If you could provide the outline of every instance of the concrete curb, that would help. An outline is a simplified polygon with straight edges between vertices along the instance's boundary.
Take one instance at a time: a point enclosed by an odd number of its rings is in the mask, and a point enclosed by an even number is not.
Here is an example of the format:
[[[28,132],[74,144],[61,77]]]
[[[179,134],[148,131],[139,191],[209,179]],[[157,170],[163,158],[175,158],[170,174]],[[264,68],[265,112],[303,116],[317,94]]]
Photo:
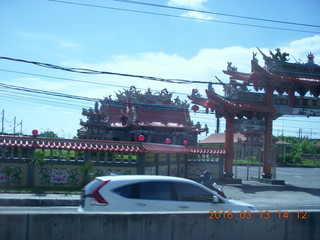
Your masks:
[[[5,199],[0,199],[0,206],[79,206],[80,204],[80,198],[79,200],[71,199],[17,199],[7,198]]]

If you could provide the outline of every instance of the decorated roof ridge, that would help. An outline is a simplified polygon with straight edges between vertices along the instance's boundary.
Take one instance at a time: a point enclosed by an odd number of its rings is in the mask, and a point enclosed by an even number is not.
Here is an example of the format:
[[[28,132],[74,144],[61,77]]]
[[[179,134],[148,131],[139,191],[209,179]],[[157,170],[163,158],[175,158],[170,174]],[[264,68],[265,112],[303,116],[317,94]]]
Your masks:
[[[213,147],[194,146],[187,146],[187,150],[188,148],[192,153],[197,154],[211,154],[222,155],[226,154],[226,152],[225,148]]]
[[[65,150],[88,151],[94,151],[128,153],[144,153],[143,149],[140,144],[133,144],[129,142],[115,142],[99,141],[101,142],[95,141],[80,141],[82,142],[68,141],[59,139],[60,141],[47,140],[43,138],[27,138],[26,139],[20,138],[10,138],[12,139],[4,138],[0,138],[0,147],[14,147],[29,148],[52,149]]]
[[[212,148],[208,147],[204,148],[200,148],[191,146],[176,145],[164,144],[141,142],[129,142],[113,141],[91,140],[89,141],[69,139],[42,138],[36,137],[31,137],[1,136],[0,134],[0,147],[12,147],[31,148],[54,149],[65,150],[88,151],[114,152],[125,153],[177,153],[190,154],[194,153],[199,154],[217,154],[215,155],[225,154],[225,150],[222,148]],[[199,149],[196,153],[195,149]]]
[[[265,54],[258,48],[259,51],[263,57],[267,70],[273,73],[282,74],[286,74],[293,76],[296,78],[305,78],[309,79],[320,80],[320,66],[314,63],[314,54],[310,52],[307,56],[308,60],[306,63],[297,62],[295,63],[290,63],[288,58],[289,54],[285,52],[281,53],[281,51],[279,48],[275,49],[276,53],[269,51],[271,57]]]
[[[249,79],[252,74],[253,73],[247,73],[235,71],[222,70],[223,72],[224,73],[233,77],[238,80],[242,80],[245,81]]]
[[[16,136],[4,135],[0,135],[0,141],[2,141],[4,139],[10,139],[26,141],[43,141],[62,142],[66,142],[83,143],[87,143],[106,144],[111,144],[115,143],[115,144],[119,143],[119,141],[101,140],[85,139],[87,140],[81,139],[75,139],[55,138],[51,138],[43,137],[35,136],[37,137],[31,136]],[[123,141],[120,143],[131,145],[139,145],[139,142]]]
[[[205,108],[206,108],[210,107],[208,105],[208,101],[210,101],[206,98],[200,98],[192,96],[188,96],[188,97],[192,102],[193,103],[201,106]]]
[[[252,66],[253,72],[248,80],[250,82],[255,83],[256,80],[261,81],[265,80],[270,83],[273,81],[281,82],[291,84],[293,83],[298,84],[304,84],[319,85],[320,83],[320,76],[319,79],[315,79],[300,77],[289,75],[291,74],[284,73],[278,74],[280,73],[274,74],[267,69],[263,67],[262,67],[256,62],[252,61]],[[262,77],[263,75],[268,77]]]
[[[184,109],[190,107],[186,100],[185,101],[181,101],[178,96],[172,101],[171,99],[174,92],[170,92],[165,88],[160,91],[153,91],[149,88],[143,93],[142,91],[138,90],[132,85],[129,90],[124,89],[124,91],[119,91],[119,93],[115,93],[118,99],[115,100],[111,99],[111,95],[107,98],[99,102],[106,102],[117,105],[126,104],[137,104],[137,106],[145,107],[150,105],[154,106],[155,105],[173,107],[180,108]]]
[[[206,90],[206,94],[207,94],[209,101],[211,97],[220,107],[225,106],[227,110],[230,109],[236,112],[240,110],[245,111],[265,112],[270,113],[276,112],[276,110],[274,107],[266,105],[266,103],[261,102],[247,101],[243,100],[241,101],[233,102],[221,96],[214,92]]]

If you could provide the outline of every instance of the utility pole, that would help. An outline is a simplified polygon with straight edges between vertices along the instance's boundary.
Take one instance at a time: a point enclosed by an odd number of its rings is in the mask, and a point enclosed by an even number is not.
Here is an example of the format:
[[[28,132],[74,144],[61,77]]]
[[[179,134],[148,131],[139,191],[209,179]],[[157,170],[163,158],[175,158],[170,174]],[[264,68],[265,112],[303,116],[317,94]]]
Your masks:
[[[4,131],[4,109],[2,112],[2,128],[1,132],[3,135]]]
[[[21,119],[20,126],[20,132],[22,135],[22,130],[23,122]]]
[[[14,123],[13,134],[17,133],[16,132],[16,117],[14,117]]]
[[[216,131],[216,133],[219,133],[220,131],[220,118],[217,118]]]

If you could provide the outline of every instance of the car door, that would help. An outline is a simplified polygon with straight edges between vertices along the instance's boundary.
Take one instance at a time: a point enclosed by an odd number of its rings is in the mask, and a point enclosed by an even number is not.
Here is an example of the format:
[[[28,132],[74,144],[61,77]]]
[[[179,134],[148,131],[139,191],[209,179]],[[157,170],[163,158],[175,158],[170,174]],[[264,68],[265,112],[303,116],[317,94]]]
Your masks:
[[[149,182],[142,182],[137,185],[137,190],[138,194],[132,199],[133,203],[133,207],[135,211],[139,212],[152,211],[176,211],[176,203],[173,198],[173,193],[172,195],[173,187],[170,182],[162,181],[151,181]]]
[[[215,203],[214,204],[213,199],[214,193],[204,187],[200,185],[189,183],[177,183],[176,181],[175,186],[176,200],[177,211],[200,211],[225,210],[225,205],[223,200],[219,198],[219,202]]]

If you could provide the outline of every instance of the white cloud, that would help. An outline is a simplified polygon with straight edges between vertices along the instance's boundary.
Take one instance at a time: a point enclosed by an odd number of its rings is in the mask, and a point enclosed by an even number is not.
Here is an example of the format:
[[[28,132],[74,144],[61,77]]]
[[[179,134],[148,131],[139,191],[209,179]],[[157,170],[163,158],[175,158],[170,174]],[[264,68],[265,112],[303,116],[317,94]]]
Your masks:
[[[79,44],[73,41],[67,40],[66,38],[49,34],[28,33],[27,33],[23,33],[22,35],[27,38],[32,39],[38,40],[43,41],[41,40],[50,41],[57,45],[61,48],[72,48],[79,47]]]
[[[197,10],[205,9],[204,4],[208,1],[206,0],[170,0],[168,3],[169,6],[180,7],[189,8]],[[211,15],[197,11],[188,11],[180,15],[183,17],[192,18],[193,18],[201,20],[212,20],[213,18]]]
[[[199,9],[203,8],[203,4],[207,2],[207,0],[169,0],[168,5],[171,6],[176,6],[192,8]]]
[[[181,16],[189,18],[193,18],[201,20],[212,20],[213,18],[213,17],[207,14],[205,14],[200,12],[194,11],[189,11],[185,13],[181,15]]]
[[[164,78],[179,79],[185,79],[201,81],[211,81],[216,82],[215,76],[225,82],[229,82],[229,77],[222,72],[227,66],[227,62],[231,62],[242,72],[251,72],[251,66],[252,52],[259,52],[255,47],[230,46],[225,48],[209,48],[199,50],[197,54],[190,58],[185,58],[175,54],[169,54],[162,52],[149,52],[132,55],[118,55],[111,57],[109,61],[89,62],[65,62],[60,64],[61,66],[72,67],[85,68],[104,71],[142,75]],[[11,84],[21,86],[51,91],[63,92],[70,94],[99,98],[108,97],[110,94],[115,99],[115,93],[123,89],[120,87],[104,86],[91,84],[80,84],[80,83],[43,79],[39,77],[14,79]],[[128,78],[109,75],[88,75],[76,74],[68,77],[82,80],[99,82],[124,86],[129,86],[134,85],[138,88],[157,90],[165,88],[172,92],[176,92],[183,101],[187,96],[180,93],[191,94],[193,88],[197,88],[202,95],[205,95],[206,84],[199,84],[185,85],[143,80],[138,78]],[[80,103],[67,100],[66,103],[77,104],[76,106],[66,104],[67,109],[72,107],[68,113],[64,113],[63,104],[54,104],[50,111],[43,116],[42,112],[34,108],[35,115],[29,114],[31,119],[24,119],[24,122],[30,122],[36,127],[45,129],[48,126],[40,125],[44,122],[49,122],[55,119],[52,125],[52,130],[56,126],[63,126],[66,133],[73,132],[72,137],[75,133],[75,129],[80,128],[77,118],[81,118],[81,108],[94,105],[89,102]],[[311,50],[315,55],[315,60],[317,64],[320,60],[320,34],[312,37],[296,40],[281,46],[272,46],[272,48],[263,48],[263,46],[259,46],[262,51],[266,54],[278,47],[287,52],[292,56],[306,60],[306,56]],[[207,116],[191,113],[191,117],[196,121],[200,121],[203,124],[207,123],[212,132],[215,128],[212,116]],[[214,86],[216,90],[219,94],[223,94],[222,87],[218,86]],[[264,63],[260,54],[258,53],[259,64],[263,67]],[[24,103],[18,109],[25,109]],[[74,118],[69,118],[70,113],[74,115]],[[61,106],[61,110],[53,108]],[[57,131],[62,127],[58,127],[54,130]],[[50,119],[43,121],[43,117]],[[52,104],[49,102],[44,102],[44,104]],[[27,99],[21,101],[27,102]],[[293,62],[293,58],[289,61]]]
[[[320,62],[320,35],[316,35],[312,37],[305,38],[291,42],[288,47],[283,47],[282,50],[287,52],[290,53],[290,56],[294,57],[298,60],[301,59],[304,64],[307,60],[307,55],[310,51],[311,52],[315,54],[315,62],[318,63]],[[294,59],[293,58],[290,60],[294,62]]]
[[[98,70],[139,75],[152,76],[162,78],[195,80],[200,81],[211,81],[216,82],[215,75],[225,82],[229,82],[229,77],[222,72],[227,66],[227,62],[232,62],[232,65],[236,66],[240,72],[245,72],[249,73],[251,69],[252,52],[258,52],[256,47],[248,48],[240,46],[233,46],[221,49],[211,48],[200,50],[196,55],[189,59],[181,57],[175,54],[168,54],[161,52],[150,52],[133,55],[121,55],[113,56],[110,61],[105,62],[91,63],[79,62],[67,63],[67,66],[74,67],[80,67]],[[149,81],[137,78],[128,78],[106,75],[98,75],[96,76],[86,76],[86,80],[103,82],[105,83],[129,86],[134,85],[138,88],[145,89],[149,87],[155,90],[160,90],[166,88],[170,91],[174,91],[178,93],[183,93],[190,94],[193,88],[198,88],[203,95],[207,85],[205,84],[194,84],[190,85],[174,84],[153,81]],[[274,46],[274,48],[278,47],[296,57],[306,60],[306,55],[311,51],[315,53],[317,63],[320,58],[320,50],[319,35],[313,37],[297,40],[287,44],[286,46]],[[83,90],[81,95],[101,98],[105,96],[114,95],[115,91],[122,90],[118,87],[99,87],[95,85]],[[259,65],[265,65],[259,52],[258,53]],[[260,48],[265,54],[269,55],[269,51],[274,49]],[[217,86],[215,90],[222,94],[222,88]],[[294,58],[289,61],[294,62]]]

